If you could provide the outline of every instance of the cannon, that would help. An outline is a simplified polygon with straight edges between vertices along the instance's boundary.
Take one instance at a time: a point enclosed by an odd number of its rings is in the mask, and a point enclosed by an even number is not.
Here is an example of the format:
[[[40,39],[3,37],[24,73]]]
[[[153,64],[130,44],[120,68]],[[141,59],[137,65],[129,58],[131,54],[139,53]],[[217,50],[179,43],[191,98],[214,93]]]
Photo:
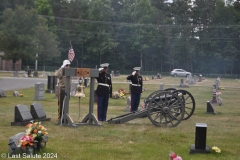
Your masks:
[[[184,90],[179,90],[172,88],[170,88],[163,91],[162,90],[156,91],[152,93],[144,100],[145,106],[142,110],[140,110],[126,114],[118,116],[114,118],[109,119],[107,122],[113,124],[121,124],[134,119],[148,117],[149,119],[155,126],[160,127],[174,127],[178,125],[182,120],[186,120],[190,118],[193,114],[195,109],[195,102],[194,98],[188,91]]]

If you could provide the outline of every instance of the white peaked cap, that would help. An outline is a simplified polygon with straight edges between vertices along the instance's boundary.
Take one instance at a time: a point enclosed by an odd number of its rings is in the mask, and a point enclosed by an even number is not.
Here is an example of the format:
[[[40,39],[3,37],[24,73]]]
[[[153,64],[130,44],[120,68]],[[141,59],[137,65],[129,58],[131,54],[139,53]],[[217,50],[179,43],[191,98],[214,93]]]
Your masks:
[[[105,64],[101,64],[100,67],[104,68],[108,68],[109,64],[110,63],[103,63]]]
[[[140,67],[134,67],[133,69],[134,71],[138,71],[142,68]]]

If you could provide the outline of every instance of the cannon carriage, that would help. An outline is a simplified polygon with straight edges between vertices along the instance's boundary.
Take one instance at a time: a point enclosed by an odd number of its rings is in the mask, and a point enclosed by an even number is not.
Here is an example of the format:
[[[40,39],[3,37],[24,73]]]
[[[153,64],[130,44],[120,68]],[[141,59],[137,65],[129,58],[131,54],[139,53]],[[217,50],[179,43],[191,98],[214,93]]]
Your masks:
[[[126,114],[118,116],[109,120],[108,119],[108,123],[117,124],[121,124],[134,119],[139,118],[148,117],[149,119],[155,126],[160,127],[174,127],[178,125],[182,120],[186,120],[190,118],[193,114],[195,109],[195,102],[194,98],[188,91],[184,90],[179,90],[172,88],[170,88],[163,91],[162,90],[156,91],[152,93],[144,100],[145,106],[142,110],[140,110]]]

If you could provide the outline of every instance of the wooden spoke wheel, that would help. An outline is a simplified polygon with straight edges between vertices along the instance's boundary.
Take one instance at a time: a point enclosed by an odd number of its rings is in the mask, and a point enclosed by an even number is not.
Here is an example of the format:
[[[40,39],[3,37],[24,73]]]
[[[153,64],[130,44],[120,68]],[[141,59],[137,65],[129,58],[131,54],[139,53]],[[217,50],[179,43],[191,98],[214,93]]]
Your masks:
[[[157,93],[151,97],[150,102],[149,100],[147,111],[148,117],[153,124],[158,127],[174,127],[178,125],[182,120],[184,116],[184,106],[182,101],[179,96],[176,95],[178,94],[172,94],[174,93],[163,91],[165,92],[161,92]]]
[[[168,91],[173,92],[177,90],[176,88],[168,88],[163,91]]]
[[[188,91],[184,90],[177,90],[173,92],[174,94],[178,95],[178,97],[182,100],[183,104],[185,107],[185,113],[183,119],[184,120],[186,120],[192,116],[195,110],[195,101],[193,96]]]

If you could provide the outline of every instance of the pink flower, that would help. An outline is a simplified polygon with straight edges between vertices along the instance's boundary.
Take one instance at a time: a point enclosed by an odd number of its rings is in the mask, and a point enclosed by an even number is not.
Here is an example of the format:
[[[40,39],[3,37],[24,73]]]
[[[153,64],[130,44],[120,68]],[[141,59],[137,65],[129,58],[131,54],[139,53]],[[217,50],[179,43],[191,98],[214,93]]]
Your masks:
[[[173,160],[181,160],[183,159],[179,156],[175,157],[177,158],[173,158]]]

